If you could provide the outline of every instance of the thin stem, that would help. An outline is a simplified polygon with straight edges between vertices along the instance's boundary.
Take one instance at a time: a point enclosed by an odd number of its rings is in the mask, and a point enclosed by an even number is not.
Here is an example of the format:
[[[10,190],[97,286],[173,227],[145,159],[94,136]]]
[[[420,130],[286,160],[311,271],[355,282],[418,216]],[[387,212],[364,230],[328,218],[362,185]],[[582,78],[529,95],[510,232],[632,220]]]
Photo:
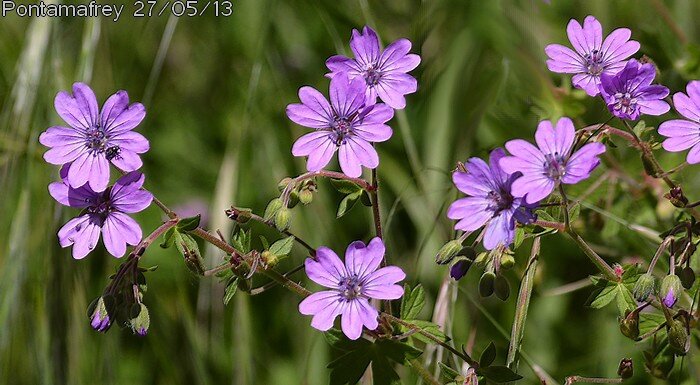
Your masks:
[[[555,229],[561,232],[565,232],[566,230],[565,226],[566,227],[564,223],[548,221],[538,220],[533,223],[533,224],[541,227]]]
[[[422,378],[425,383],[432,385],[441,385],[438,381],[434,379],[425,367],[416,359],[410,359],[409,364],[414,371]]]
[[[612,268],[579,236],[573,229],[569,228],[566,233],[576,242],[579,247],[589,259],[607,279],[611,280],[616,281],[618,280],[617,276]]]
[[[570,385],[576,383],[586,383],[607,384],[617,384],[621,383],[626,379],[620,378],[598,378],[578,376],[570,376],[566,378],[565,385]]]
[[[569,201],[568,198],[565,193],[563,186],[564,185],[560,183],[558,187],[562,200],[562,204],[561,206],[564,212],[565,219],[564,226],[565,230],[568,231],[571,227],[570,222],[568,205]]]
[[[649,265],[647,272],[647,274],[651,274],[657,262],[660,257],[665,251],[669,245],[674,239],[676,237],[672,236],[667,236],[664,240],[660,245],[652,259]]]
[[[526,318],[528,313],[530,300],[532,292],[535,273],[538,261],[538,256],[540,252],[540,237],[536,237],[533,242],[528,266],[522,280],[516,305],[516,309],[510,338],[510,342],[507,356],[506,365],[513,370],[517,369],[517,365],[516,356],[519,350],[524,334]]]
[[[606,121],[602,123],[589,135],[581,146],[582,147],[585,145],[609,123],[614,117],[612,114]],[[574,146],[574,148],[577,148],[578,144],[577,142]],[[586,130],[586,128],[583,129]]]
[[[278,282],[274,281],[272,281],[258,288],[255,288],[250,291],[251,296],[260,294],[278,285]],[[283,274],[283,277],[288,277],[293,274],[303,269],[305,266],[304,264],[300,264],[291,270]]]
[[[321,170],[319,171],[305,173],[296,177],[286,186],[281,195],[284,206],[288,205],[290,193],[297,184],[305,180],[317,177],[321,177],[346,180],[355,183],[368,192],[374,191],[374,187],[365,180],[361,178],[353,178],[339,172]]]
[[[371,170],[371,177],[373,190],[370,193],[371,200],[372,206],[372,210],[376,236],[383,239],[382,228],[381,223],[379,203],[378,194],[378,181],[376,168]],[[383,266],[386,266],[386,257],[383,260]]]
[[[158,199],[154,196],[153,197],[153,201],[170,219],[174,219],[177,218],[177,214],[171,210],[164,204]]]
[[[222,264],[211,269],[203,271],[203,275],[207,277],[215,275],[218,273],[232,268],[232,264],[229,262]]]
[[[400,324],[412,330],[414,330],[418,333],[443,347],[454,354],[462,359],[472,367],[478,368],[479,363],[465,353],[461,352],[450,345],[434,336],[430,333],[426,332],[418,326],[413,324],[387,313],[382,313],[390,320]]]
[[[290,236],[294,237],[295,241],[308,250],[311,255],[314,256],[316,251],[312,246],[301,238],[288,230],[285,230],[280,233]],[[247,213],[250,219],[265,225],[275,230],[279,231],[272,221],[265,220],[264,218],[256,214],[252,213]],[[226,211],[227,215],[231,218],[237,216],[240,212],[236,207],[232,207]]]

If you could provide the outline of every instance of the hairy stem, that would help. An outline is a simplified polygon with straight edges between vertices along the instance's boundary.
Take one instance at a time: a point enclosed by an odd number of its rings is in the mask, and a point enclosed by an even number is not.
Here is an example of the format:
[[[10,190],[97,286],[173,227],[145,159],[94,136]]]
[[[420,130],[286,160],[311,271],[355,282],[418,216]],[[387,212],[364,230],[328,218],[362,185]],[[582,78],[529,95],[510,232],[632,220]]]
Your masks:
[[[438,381],[434,379],[425,367],[416,359],[412,359],[408,361],[408,362],[411,367],[421,378],[426,384],[435,385],[441,385]]]

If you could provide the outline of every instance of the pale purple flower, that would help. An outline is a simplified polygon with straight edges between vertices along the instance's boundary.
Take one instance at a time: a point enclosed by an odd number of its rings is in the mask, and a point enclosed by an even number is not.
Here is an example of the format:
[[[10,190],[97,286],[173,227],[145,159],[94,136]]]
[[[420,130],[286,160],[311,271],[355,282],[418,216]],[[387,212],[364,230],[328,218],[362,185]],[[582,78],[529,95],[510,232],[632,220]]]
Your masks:
[[[112,324],[112,320],[109,314],[109,310],[108,310],[103,297],[100,297],[97,302],[90,317],[91,319],[91,327],[95,330],[99,332],[106,332],[110,328]]]
[[[64,248],[73,245],[72,254],[75,259],[82,259],[97,246],[101,233],[107,250],[110,254],[118,258],[125,254],[127,244],[136,245],[141,241],[142,231],[138,223],[126,214],[139,212],[148,207],[154,196],[148,191],[141,189],[145,179],[144,175],[138,172],[131,172],[119,178],[113,186],[102,192],[95,192],[87,184],[77,188],[71,187],[65,179],[68,173],[67,166],[64,166],[60,172],[65,181],[50,183],[49,188],[50,195],[63,205],[83,209],[81,215],[68,221],[58,232],[59,243]]]
[[[344,265],[335,253],[327,247],[317,248],[316,260],[309,258],[305,261],[306,273],[311,280],[330,289],[314,293],[305,298],[299,305],[299,311],[305,315],[313,315],[311,326],[322,331],[327,331],[332,327],[336,317],[341,314],[341,329],[348,338],[355,340],[361,337],[363,326],[373,331],[378,325],[378,311],[370,304],[369,299],[391,300],[400,298],[403,294],[403,288],[396,284],[405,278],[405,274],[398,266],[390,266],[379,268],[385,253],[385,246],[379,237],[372,239],[367,246],[361,241],[351,242],[346,251]]]
[[[686,119],[679,119],[663,122],[658,129],[659,134],[668,138],[662,144],[664,149],[671,152],[678,152],[690,149],[687,155],[687,162],[691,164],[700,163],[700,81],[690,81],[686,87],[687,95],[681,92],[674,94],[673,99],[675,109]]]
[[[139,155],[149,150],[149,143],[141,134],[131,131],[145,118],[145,110],[142,104],[138,103],[129,104],[129,99],[126,91],[119,91],[107,99],[100,113],[95,93],[85,84],[76,82],[73,86],[73,96],[63,90],[56,95],[54,103],[57,113],[70,127],[54,126],[49,128],[39,136],[40,143],[50,148],[44,155],[44,159],[51,164],[59,165],[70,164],[67,179],[70,186],[76,188],[80,187],[87,183],[93,191],[104,191],[109,183],[110,175],[110,162],[120,169],[126,172],[137,170],[143,165]]]
[[[365,80],[366,94],[366,103],[370,105],[375,103],[378,96],[385,103],[395,109],[402,109],[406,106],[405,95],[416,92],[417,88],[417,80],[407,73],[417,67],[421,60],[417,54],[409,54],[411,43],[408,39],[400,39],[392,43],[382,51],[380,47],[380,41],[375,31],[365,26],[362,33],[353,29],[350,46],[354,54],[354,59],[339,55],[333,56],[326,61],[326,65],[332,72],[328,76],[334,76],[338,73],[347,73],[351,78],[360,77]]]
[[[549,58],[547,65],[550,71],[558,73],[564,73],[575,74],[571,80],[575,87],[585,90],[588,95],[595,96],[599,93],[600,78],[602,74],[614,74],[620,71],[625,65],[625,60],[638,51],[640,47],[639,42],[630,40],[631,32],[628,28],[620,28],[615,30],[603,40],[602,27],[599,21],[594,16],[587,16],[584,21],[583,28],[577,21],[572,19],[567,26],[567,32],[569,39],[575,50],[558,44],[551,44],[546,47],[545,52]]]
[[[600,90],[610,112],[620,119],[635,120],[642,114],[655,115],[661,115],[669,111],[670,106],[662,99],[669,95],[669,91],[665,86],[651,84],[654,79],[656,72],[654,65],[648,63],[642,64],[632,58],[627,63],[622,71],[614,75],[602,74],[601,79]]]
[[[489,164],[478,158],[470,158],[465,165],[467,172],[457,171],[453,173],[453,181],[460,191],[468,195],[452,203],[447,212],[448,218],[458,220],[455,229],[471,232],[485,225],[483,243],[485,248],[491,250],[499,246],[508,246],[513,242],[515,231],[515,219],[525,222],[532,214],[530,208],[525,206],[523,199],[514,197],[511,191],[513,181],[521,174],[517,172],[511,173],[504,172],[498,163],[505,155],[504,150],[499,148],[492,151],[490,155]]]
[[[591,172],[601,163],[598,156],[605,151],[605,146],[600,143],[590,143],[573,152],[575,129],[572,121],[568,118],[563,117],[558,120],[555,129],[550,121],[540,121],[535,136],[537,147],[524,140],[519,139],[511,140],[505,144],[506,148],[512,156],[503,157],[500,161],[501,168],[508,173],[520,172],[523,174],[513,182],[511,190],[513,195],[517,197],[525,197],[526,203],[535,203],[549,196],[560,183],[567,184],[575,184],[589,177]]]
[[[384,123],[393,118],[394,110],[382,102],[366,107],[364,100],[364,81],[360,79],[349,80],[347,74],[341,73],[331,79],[330,86],[330,102],[318,91],[311,87],[302,87],[299,91],[299,97],[302,103],[288,105],[286,111],[289,118],[297,124],[316,130],[302,136],[293,144],[292,152],[293,156],[308,156],[307,167],[308,171],[319,171],[327,165],[337,150],[341,170],[350,177],[359,177],[362,172],[361,165],[371,169],[378,167],[379,161],[378,154],[371,143],[387,141],[392,135],[392,129]]]

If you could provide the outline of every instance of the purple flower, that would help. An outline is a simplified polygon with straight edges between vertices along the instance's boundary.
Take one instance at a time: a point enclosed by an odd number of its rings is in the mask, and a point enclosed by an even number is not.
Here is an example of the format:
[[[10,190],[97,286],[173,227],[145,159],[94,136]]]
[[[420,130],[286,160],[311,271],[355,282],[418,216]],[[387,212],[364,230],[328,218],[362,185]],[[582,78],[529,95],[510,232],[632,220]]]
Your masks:
[[[378,96],[385,103],[395,109],[403,109],[406,104],[404,95],[416,92],[417,88],[417,80],[406,73],[418,67],[421,59],[418,55],[408,53],[411,48],[411,42],[406,39],[400,39],[392,43],[382,52],[379,39],[375,31],[368,27],[364,27],[362,35],[357,30],[353,30],[350,45],[356,59],[352,59],[341,55],[333,56],[326,61],[326,66],[333,72],[328,76],[334,76],[338,73],[347,73],[351,78],[360,77],[365,81],[366,103],[370,105],[375,103]]]
[[[621,119],[636,120],[641,114],[656,115],[661,115],[669,111],[670,107],[663,99],[670,93],[666,87],[659,85],[651,85],[656,73],[654,64],[642,64],[631,58],[627,63],[622,71],[614,75],[602,74],[600,88],[601,94],[612,114]]]
[[[572,153],[575,136],[575,131],[573,123],[569,118],[563,117],[556,124],[556,130],[550,121],[540,121],[535,136],[537,147],[524,140],[518,139],[507,142],[505,146],[512,156],[503,157],[500,161],[500,165],[505,172],[509,173],[522,172],[521,176],[512,183],[511,193],[517,197],[525,197],[526,203],[535,203],[549,196],[559,183],[570,184],[575,184],[589,177],[591,172],[601,163],[597,157],[605,151],[605,146],[600,143],[589,143]]]
[[[76,189],[70,186],[65,179],[68,173],[68,166],[64,166],[61,171],[61,175],[64,181],[51,183],[48,188],[51,196],[63,205],[83,209],[82,215],[68,221],[58,232],[59,243],[63,248],[73,245],[72,254],[75,259],[82,259],[96,247],[102,232],[104,243],[108,252],[118,258],[124,256],[126,249],[126,244],[137,245],[141,240],[142,232],[138,223],[126,214],[140,212],[149,206],[153,198],[151,193],[141,188],[145,178],[140,172],[131,172],[119,178],[113,186],[102,192],[94,192],[87,184]]]
[[[380,238],[373,238],[367,246],[362,241],[355,241],[348,246],[345,256],[345,266],[333,251],[325,247],[318,248],[316,254],[317,260],[309,258],[305,261],[306,272],[309,278],[318,284],[331,289],[312,294],[299,303],[299,311],[305,315],[313,315],[311,326],[322,331],[327,331],[332,327],[336,316],[341,315],[342,330],[347,337],[354,340],[361,336],[363,325],[372,331],[378,327],[378,311],[370,304],[369,299],[391,300],[400,298],[403,294],[403,288],[395,283],[405,279],[405,274],[399,267],[393,266],[379,268],[385,253],[385,246]]]
[[[110,173],[109,161],[125,172],[137,170],[143,165],[138,154],[148,151],[149,143],[141,134],[131,131],[145,118],[145,110],[142,104],[136,103],[129,105],[129,99],[126,91],[119,91],[107,99],[100,113],[95,95],[88,85],[76,82],[73,86],[73,96],[63,90],[56,95],[54,103],[57,112],[70,127],[56,126],[50,127],[39,136],[40,143],[50,148],[43,156],[48,163],[59,165],[70,164],[67,180],[71,187],[78,188],[88,183],[93,191],[104,191],[109,183]]]
[[[687,158],[688,163],[693,164],[700,163],[700,81],[690,81],[686,87],[687,95],[681,92],[674,94],[673,99],[675,109],[684,117],[689,120],[679,119],[663,122],[658,129],[659,134],[668,138],[662,144],[664,149],[671,152],[678,152],[686,150],[690,148]]]
[[[552,44],[545,47],[545,52],[549,58],[547,65],[550,71],[558,73],[566,73],[575,74],[572,79],[574,86],[585,90],[588,95],[595,96],[599,93],[600,78],[602,74],[614,74],[618,72],[624,67],[626,59],[638,51],[640,47],[639,43],[630,39],[631,31],[626,28],[620,28],[615,30],[603,40],[601,24],[594,16],[586,16],[583,27],[577,21],[572,19],[567,26],[567,32],[569,39],[575,50],[558,44]]]
[[[297,124],[315,129],[315,131],[300,137],[293,145],[292,152],[293,156],[308,156],[307,167],[308,171],[319,171],[327,165],[335,152],[339,152],[338,158],[342,171],[350,177],[359,177],[362,172],[361,166],[376,168],[379,163],[378,155],[371,143],[387,141],[392,135],[392,129],[385,123],[393,117],[394,111],[387,105],[380,103],[365,107],[364,98],[364,82],[360,79],[349,80],[347,75],[343,73],[332,78],[330,84],[330,104],[319,91],[310,87],[302,87],[298,92],[302,104],[289,104],[286,111],[289,118]]]
[[[473,231],[485,225],[483,242],[486,249],[491,250],[501,245],[508,246],[513,241],[515,232],[515,220],[524,218],[526,213],[530,214],[530,209],[524,206],[522,199],[514,197],[511,190],[513,181],[521,174],[504,172],[498,163],[505,155],[504,150],[499,148],[492,151],[490,155],[489,164],[478,158],[470,158],[466,164],[466,172],[457,171],[453,173],[453,181],[460,191],[468,195],[452,203],[447,212],[448,219],[459,219],[454,228],[465,231]]]
[[[90,317],[91,319],[91,327],[95,330],[101,332],[105,332],[111,327],[112,321],[109,314],[110,312],[107,307],[104,298],[100,297],[97,301]]]

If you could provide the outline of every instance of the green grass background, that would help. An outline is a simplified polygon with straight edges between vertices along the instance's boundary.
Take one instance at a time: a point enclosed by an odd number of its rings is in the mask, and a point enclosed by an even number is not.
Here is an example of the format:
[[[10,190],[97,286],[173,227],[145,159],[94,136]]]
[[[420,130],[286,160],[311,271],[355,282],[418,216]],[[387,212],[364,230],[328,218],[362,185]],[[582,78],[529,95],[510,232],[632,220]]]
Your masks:
[[[697,17],[700,3],[690,0],[561,1],[374,0],[235,0],[232,17],[157,17],[137,19],[125,14],[117,23],[104,19],[29,19],[14,16],[0,19],[0,328],[0,382],[11,384],[327,384],[330,351],[321,334],[309,326],[310,319],[297,313],[298,298],[280,288],[252,298],[240,294],[225,308],[221,284],[192,276],[174,250],[148,249],[142,264],[160,266],[149,278],[145,301],[151,311],[151,329],[144,339],[114,327],[105,336],[92,330],[84,313],[89,302],[99,295],[118,262],[100,248],[79,262],[58,245],[55,232],[76,211],[58,206],[48,195],[46,185],[58,177],[58,168],[44,163],[38,133],[61,122],[53,108],[53,96],[76,81],[88,81],[102,102],[119,88],[146,105],[147,117],[137,130],[149,138],[152,149],[143,156],[147,188],[172,207],[203,201],[208,207],[208,227],[228,233],[232,228],[222,211],[233,203],[261,212],[275,193],[278,180],[304,172],[304,161],[290,155],[291,143],[306,130],[287,120],[284,106],[297,101],[296,91],[305,84],[327,91],[324,60],[335,53],[349,53],[348,42],[352,28],[375,27],[385,45],[401,36],[409,38],[423,62],[414,72],[420,87],[391,123],[395,131],[391,141],[379,145],[382,214],[385,220],[389,261],[407,270],[409,283],[422,282],[429,295],[423,316],[429,320],[447,269],[433,264],[434,253],[452,234],[452,223],[444,216],[445,207],[458,196],[448,176],[456,161],[487,154],[489,150],[516,136],[531,139],[539,119],[572,116],[580,127],[607,119],[603,103],[571,90],[569,77],[547,72],[543,47],[552,42],[568,44],[564,29],[569,19],[593,14],[601,21],[606,34],[616,27],[629,27],[642,46],[638,55],[648,55],[660,68],[659,80],[674,92],[700,76]],[[563,295],[547,295],[550,289],[585,278],[595,270],[569,240],[556,235],[545,240],[523,347],[533,361],[561,383],[566,375],[614,376],[619,360],[626,355],[634,359],[637,385],[653,382],[642,370],[641,347],[618,334],[615,309],[593,310],[583,306],[590,288]],[[627,183],[604,184],[589,200],[596,210],[584,209],[581,232],[612,262],[637,255],[648,260],[656,244],[628,227],[633,222],[662,232],[672,221],[672,208],[657,204],[654,195],[630,195]],[[512,319],[515,295],[527,256],[526,246],[518,252],[516,268],[507,275],[513,290],[510,300],[478,299],[476,270],[449,290],[448,326],[458,346],[473,337],[477,353],[493,340],[503,363]],[[350,241],[372,237],[371,211],[359,207],[338,221],[334,212],[341,197],[322,181],[312,205],[295,211],[291,229],[315,246],[327,245],[341,252]],[[612,151],[633,179],[642,180],[638,154],[622,145]],[[676,382],[697,383],[699,364],[692,349]],[[146,233],[156,227],[163,218],[155,205],[136,216]],[[699,198],[697,168],[687,168],[680,178],[689,196]],[[669,168],[683,161],[682,155],[663,155],[660,160]],[[520,364],[525,383],[538,383],[529,366]],[[305,258],[301,248],[282,267],[293,267]],[[208,264],[216,263],[223,255],[207,248]],[[418,383],[414,375],[402,368],[406,384]],[[275,233],[255,225],[254,230],[274,238]],[[650,126],[662,120],[647,119]]]

